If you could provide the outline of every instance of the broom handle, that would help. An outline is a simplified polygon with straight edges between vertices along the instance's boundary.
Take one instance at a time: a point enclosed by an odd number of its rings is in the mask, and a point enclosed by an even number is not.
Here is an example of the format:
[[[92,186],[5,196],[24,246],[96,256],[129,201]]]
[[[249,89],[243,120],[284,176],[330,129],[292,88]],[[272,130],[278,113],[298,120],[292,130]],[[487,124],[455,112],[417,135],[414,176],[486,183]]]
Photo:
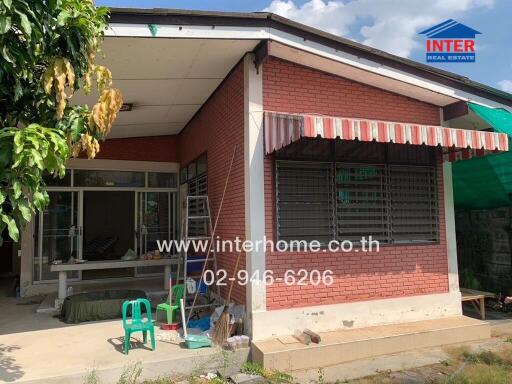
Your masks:
[[[237,148],[237,145],[235,144],[228,172],[225,183],[224,188],[219,207],[214,225],[212,231],[210,241],[206,255],[207,260],[208,259],[212,247],[217,226],[221,211],[225,196],[232,168],[234,161]],[[198,296],[199,289],[197,289],[195,293],[194,298],[187,318],[186,325],[189,321]],[[203,279],[207,264],[205,260],[205,262],[202,269],[199,286]]]
[[[234,284],[237,271],[239,263],[241,256],[242,253],[240,252],[237,257],[233,273],[233,278],[230,283],[230,286],[227,298],[227,304],[228,306],[231,298],[231,295]]]

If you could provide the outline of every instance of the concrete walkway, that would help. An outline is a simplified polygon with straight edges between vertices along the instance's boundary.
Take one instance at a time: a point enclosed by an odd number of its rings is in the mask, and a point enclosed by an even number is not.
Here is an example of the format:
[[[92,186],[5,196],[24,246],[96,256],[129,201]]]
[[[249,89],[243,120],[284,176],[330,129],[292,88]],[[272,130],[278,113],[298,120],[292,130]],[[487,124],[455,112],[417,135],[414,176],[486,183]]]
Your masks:
[[[450,348],[456,347],[457,345],[451,345],[450,346],[421,349],[394,354],[358,360],[324,368],[320,371],[317,369],[312,369],[299,371],[295,371],[293,375],[297,382],[303,384],[318,384],[320,374],[323,378],[323,381],[328,383],[341,382],[376,375],[383,372],[397,372],[410,370],[415,368],[433,365],[449,360],[451,356],[448,352]],[[483,341],[470,342],[458,345],[462,345],[467,346],[472,350],[498,350],[502,348],[504,344],[504,339],[493,338]],[[404,381],[404,383],[414,382],[416,381]],[[512,325],[509,330],[512,334]]]
[[[157,329],[157,342],[156,351],[151,351],[148,345],[144,346],[137,334],[132,340],[132,348],[128,355],[122,354],[123,330],[121,320],[87,323],[76,325],[68,325],[49,315],[35,313],[38,304],[16,305],[27,301],[27,299],[0,298],[0,382],[29,383],[64,383],[68,384],[81,383],[89,371],[95,370],[104,383],[116,382],[124,368],[135,365],[138,361],[142,363],[143,378],[154,378],[172,375],[188,375],[193,372],[206,371],[213,371],[225,365],[239,366],[247,359],[248,349],[227,353],[215,348],[188,350],[177,344],[176,336],[170,338],[169,333]]]
[[[320,374],[325,382],[338,382],[376,375],[382,372],[391,372],[406,371],[415,368],[437,364],[442,361],[449,360],[452,356],[447,352],[458,345],[449,345],[451,346],[429,348],[421,349],[371,358],[357,360],[324,368],[320,371],[317,369],[312,369],[297,371],[293,373],[294,377],[298,383],[307,384],[318,384]],[[465,343],[460,345],[468,346],[472,350],[498,350],[502,348],[508,335],[512,335],[512,320],[504,317],[503,321],[491,320],[491,330],[493,338],[486,340]]]

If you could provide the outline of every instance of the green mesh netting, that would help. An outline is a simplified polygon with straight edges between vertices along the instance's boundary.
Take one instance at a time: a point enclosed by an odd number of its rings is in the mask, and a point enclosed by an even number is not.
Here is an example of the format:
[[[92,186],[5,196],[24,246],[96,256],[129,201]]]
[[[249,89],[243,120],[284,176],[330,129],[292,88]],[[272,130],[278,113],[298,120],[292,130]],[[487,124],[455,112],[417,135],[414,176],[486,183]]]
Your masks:
[[[456,208],[471,209],[487,209],[505,206],[512,204],[512,152],[495,154],[454,163],[453,168],[454,203]],[[495,131],[508,134],[510,140],[512,136],[512,114],[502,109],[489,108],[474,104],[468,102],[468,107],[476,114],[490,125]]]

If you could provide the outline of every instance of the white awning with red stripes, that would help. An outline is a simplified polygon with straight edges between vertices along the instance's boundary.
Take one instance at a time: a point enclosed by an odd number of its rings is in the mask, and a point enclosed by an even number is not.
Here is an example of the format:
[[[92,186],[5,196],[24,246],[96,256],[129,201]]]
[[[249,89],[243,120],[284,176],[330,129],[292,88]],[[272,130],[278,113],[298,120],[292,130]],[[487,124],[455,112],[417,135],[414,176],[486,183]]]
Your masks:
[[[344,140],[375,141],[384,143],[411,144],[415,145],[440,146],[446,148],[445,159],[451,161],[469,158],[473,156],[482,156],[489,152],[508,151],[508,135],[501,133],[461,129],[406,123],[316,115],[302,114],[291,114],[267,111],[264,118],[265,150],[267,154],[280,149],[304,137],[320,137],[330,139],[338,138]]]

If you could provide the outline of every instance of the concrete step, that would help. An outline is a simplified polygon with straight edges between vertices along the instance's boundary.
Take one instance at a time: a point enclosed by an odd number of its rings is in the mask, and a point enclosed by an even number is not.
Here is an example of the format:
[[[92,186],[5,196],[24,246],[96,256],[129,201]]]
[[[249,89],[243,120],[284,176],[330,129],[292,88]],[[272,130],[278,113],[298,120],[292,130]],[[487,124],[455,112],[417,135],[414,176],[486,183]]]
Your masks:
[[[330,366],[354,360],[424,348],[488,339],[491,335],[490,325],[486,322],[462,316],[406,323],[320,333],[322,340],[320,344],[305,345],[299,342],[292,336],[286,336],[252,343],[252,355],[253,361],[262,364],[265,368],[291,371]]]

